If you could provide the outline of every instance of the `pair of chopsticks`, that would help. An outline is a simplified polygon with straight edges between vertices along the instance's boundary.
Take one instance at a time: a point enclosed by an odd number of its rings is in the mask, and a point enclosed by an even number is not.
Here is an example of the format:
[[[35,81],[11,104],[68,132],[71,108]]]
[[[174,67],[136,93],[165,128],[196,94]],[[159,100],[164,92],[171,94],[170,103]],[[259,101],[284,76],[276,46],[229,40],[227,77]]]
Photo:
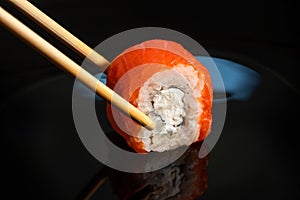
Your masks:
[[[72,75],[77,78],[88,87],[116,107],[125,113],[128,114],[142,125],[151,130],[155,128],[155,122],[143,113],[104,84],[57,49],[10,14],[1,7],[0,8],[0,23],[10,31],[30,45],[58,66]],[[106,59],[93,50],[57,23],[37,8],[28,1],[24,0],[8,0],[25,14],[35,21],[38,24],[51,33],[68,46],[84,57],[86,57],[95,64],[101,68],[106,67],[109,63]]]

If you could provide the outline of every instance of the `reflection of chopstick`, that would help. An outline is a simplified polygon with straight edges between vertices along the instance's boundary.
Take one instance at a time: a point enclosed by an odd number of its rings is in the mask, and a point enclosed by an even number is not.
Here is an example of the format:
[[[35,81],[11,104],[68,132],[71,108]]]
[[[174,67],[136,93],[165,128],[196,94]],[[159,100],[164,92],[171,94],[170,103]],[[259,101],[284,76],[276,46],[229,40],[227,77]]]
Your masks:
[[[45,56],[64,70],[68,72],[75,77],[76,77],[88,87],[94,91],[99,95],[105,99],[125,113],[129,114],[131,116],[140,123],[149,129],[153,129],[155,126],[155,122],[153,121],[147,116],[112,90],[98,80],[92,75],[82,68],[69,58],[62,53],[57,49],[30,29],[19,21],[14,17],[7,12],[0,6],[0,23],[8,29],[26,42],[32,46]]]
[[[105,182],[109,179],[108,174],[107,168],[105,167],[104,167],[100,169],[100,171],[95,174],[84,189],[80,193],[76,199],[81,200],[87,200],[91,199],[94,195]]]
[[[80,40],[73,35],[68,31],[57,23],[36,7],[28,1],[24,0],[8,0],[12,3],[25,14],[32,19],[39,25],[52,34],[56,37],[74,50],[81,55],[81,56],[86,57],[99,67],[102,69],[108,65],[110,63],[106,59],[95,51]]]

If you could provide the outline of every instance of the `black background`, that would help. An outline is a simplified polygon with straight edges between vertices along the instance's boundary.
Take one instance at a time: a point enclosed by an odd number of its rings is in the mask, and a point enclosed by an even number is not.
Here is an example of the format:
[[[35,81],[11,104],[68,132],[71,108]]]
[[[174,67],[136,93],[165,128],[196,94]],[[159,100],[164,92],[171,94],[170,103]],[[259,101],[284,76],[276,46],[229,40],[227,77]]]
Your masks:
[[[113,35],[129,29],[148,26],[163,27],[179,31],[191,37],[200,43],[213,56],[223,56],[219,54],[233,54],[240,53],[271,69],[285,78],[293,85],[297,84],[295,69],[296,69],[296,55],[299,43],[299,33],[297,29],[298,21],[297,7],[295,1],[261,1],[257,0],[251,1],[201,1],[193,2],[187,1],[183,3],[155,1],[148,2],[136,1],[82,1],[78,0],[70,1],[31,1],[35,5],[88,45],[94,47],[104,40]],[[1,29],[1,58],[2,63],[1,72],[4,83],[11,80],[9,88],[3,88],[3,96],[23,87],[50,73],[56,73],[60,71],[49,64],[48,61],[32,50],[25,44],[6,31]],[[3,7],[14,15],[77,62],[81,63],[83,59],[76,55],[34,24],[7,2],[3,2]],[[12,82],[11,78],[13,73],[15,77]],[[17,53],[19,57],[11,57]],[[281,57],[281,61],[275,59]]]
[[[255,199],[260,197],[278,199],[299,199],[298,164],[297,124],[299,107],[299,86],[298,74],[299,32],[297,28],[299,24],[296,1],[261,1],[257,0],[247,1],[185,1],[181,2],[153,1],[128,1],[68,0],[30,1],[90,46],[94,47],[107,38],[122,31],[134,28],[150,26],[170,28],[181,32],[195,39],[213,56],[230,59],[242,63],[259,72],[263,78],[263,84],[248,102],[228,102],[228,112],[224,132],[212,153],[209,167],[211,179],[209,189],[202,199]],[[20,196],[42,199],[73,199],[97,171],[100,165],[82,146],[76,134],[72,120],[71,107],[72,77],[61,71],[5,29],[0,28],[0,45],[1,61],[0,74],[1,96],[1,127],[3,162],[2,162],[4,177],[2,181],[5,185],[3,195],[8,194],[14,197]],[[0,5],[57,47],[76,62],[81,63],[83,59],[67,48],[50,35],[31,22],[7,2],[2,1]],[[51,86],[40,89],[37,84],[49,79],[54,80]],[[29,90],[35,87],[36,91]]]

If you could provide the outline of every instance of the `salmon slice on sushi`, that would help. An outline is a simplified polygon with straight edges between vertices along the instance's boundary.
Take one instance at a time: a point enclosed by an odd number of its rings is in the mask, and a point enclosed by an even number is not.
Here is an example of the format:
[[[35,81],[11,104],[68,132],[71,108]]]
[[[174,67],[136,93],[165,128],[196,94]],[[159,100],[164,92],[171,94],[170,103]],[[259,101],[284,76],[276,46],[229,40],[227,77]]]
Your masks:
[[[174,149],[183,146],[188,146],[195,142],[203,140],[210,132],[212,120],[212,112],[213,89],[211,77],[207,69],[188,51],[183,46],[178,43],[171,41],[155,39],[156,40],[149,40],[131,47],[125,50],[113,60],[107,72],[107,86],[113,89],[120,95],[147,115],[156,122],[156,127],[151,131],[139,125],[127,116],[113,108],[109,103],[107,106],[107,115],[110,122],[115,131],[121,135],[136,152],[144,153],[153,151],[157,152],[161,152]]]

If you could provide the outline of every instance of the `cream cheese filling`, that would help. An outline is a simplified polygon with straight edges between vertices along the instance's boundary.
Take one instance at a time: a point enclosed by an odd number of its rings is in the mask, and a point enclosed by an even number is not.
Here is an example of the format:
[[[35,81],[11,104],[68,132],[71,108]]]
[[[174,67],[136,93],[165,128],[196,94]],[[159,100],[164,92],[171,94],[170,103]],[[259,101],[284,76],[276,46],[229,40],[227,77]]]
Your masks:
[[[145,144],[144,149],[149,152],[154,151],[162,152],[168,150],[174,149],[184,145],[188,146],[194,142],[199,136],[200,129],[199,120],[202,111],[202,107],[197,99],[200,97],[202,88],[204,84],[197,71],[191,66],[178,65],[171,69],[155,73],[151,78],[147,80],[141,88],[137,100],[138,108],[156,122],[156,126],[154,130],[150,131],[144,128],[138,133],[138,138]]]
[[[169,89],[164,89],[155,94],[153,98],[153,103],[154,113],[160,116],[162,122],[165,122],[165,126],[161,130],[160,134],[174,133],[178,130],[175,129],[182,124],[186,113],[184,109],[184,105],[183,100],[185,94],[180,89],[176,88],[167,88]]]

